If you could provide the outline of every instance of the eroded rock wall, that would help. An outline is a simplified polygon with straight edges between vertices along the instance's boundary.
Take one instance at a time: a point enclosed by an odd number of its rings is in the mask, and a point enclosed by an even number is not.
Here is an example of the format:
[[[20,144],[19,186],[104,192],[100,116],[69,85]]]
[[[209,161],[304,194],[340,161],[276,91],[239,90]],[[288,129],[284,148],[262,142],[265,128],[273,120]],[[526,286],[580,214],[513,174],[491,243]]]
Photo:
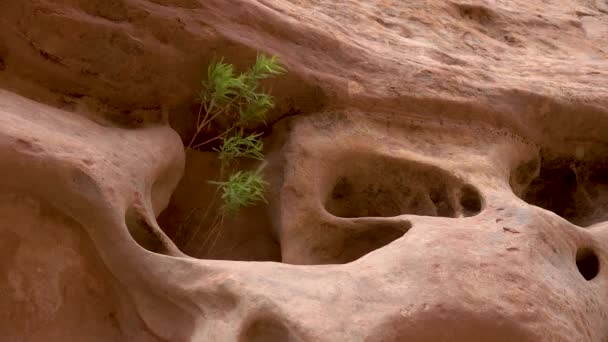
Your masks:
[[[502,1],[353,1],[208,0],[26,1],[8,0],[0,2],[0,313],[0,333],[8,341],[488,341],[605,341],[608,337],[608,276],[605,269],[608,250],[608,3],[598,0]],[[243,68],[252,62],[258,50],[280,56],[290,74],[266,85],[278,100],[265,131],[267,203],[249,209],[214,232],[203,210],[212,206],[214,189],[205,181],[218,173],[213,152],[184,151],[182,142],[193,136],[193,98],[207,63],[216,55]]]

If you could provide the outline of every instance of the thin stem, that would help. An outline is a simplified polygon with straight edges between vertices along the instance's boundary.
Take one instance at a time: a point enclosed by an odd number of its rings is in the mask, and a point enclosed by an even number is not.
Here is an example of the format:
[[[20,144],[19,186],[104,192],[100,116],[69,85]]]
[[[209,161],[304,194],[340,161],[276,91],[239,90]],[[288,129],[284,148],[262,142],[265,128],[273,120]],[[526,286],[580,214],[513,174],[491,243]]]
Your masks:
[[[222,213],[220,216],[220,220],[217,226],[218,227],[218,231],[215,235],[213,242],[209,248],[208,250],[210,254],[211,252],[215,246],[222,232],[222,228],[224,224],[225,214]]]
[[[217,117],[225,111],[223,108],[219,110],[218,110],[212,117],[202,123],[201,122],[200,129],[201,129],[205,127],[210,123]]]
[[[202,103],[199,105],[199,109],[198,111],[196,124],[197,128],[200,127],[200,122],[201,114],[204,107],[207,114],[206,105],[204,103]]]
[[[216,188],[213,194],[210,202],[207,207],[204,214],[203,215],[200,219],[198,224],[196,228],[192,233],[189,238],[187,238],[185,244],[184,242],[183,248],[184,250],[188,250],[186,249],[199,233],[202,225],[206,220],[210,212],[214,206],[218,193],[218,189]],[[214,225],[213,224],[216,219],[215,218],[212,222],[212,226]],[[194,250],[198,252],[198,249]]]
[[[203,121],[200,126],[204,127],[212,121],[219,115],[225,112],[230,109],[233,104],[238,101],[238,97],[235,97],[220,108],[219,108],[218,112],[214,114],[211,118],[208,118],[208,114],[211,112],[214,106],[214,103],[212,102],[207,113],[204,118]]]
[[[202,145],[202,144],[192,147],[192,145],[200,132],[211,122],[217,117],[225,111],[224,108],[219,109],[211,118],[208,118],[212,105],[210,105],[208,111],[206,105],[205,108],[206,112],[205,117],[204,117],[202,122],[199,124],[197,119],[197,130],[193,137],[188,145],[188,148],[195,148]],[[199,109],[199,116],[203,106],[203,104]],[[204,144],[208,142],[203,143]]]
[[[200,124],[200,118],[203,107],[205,107],[206,113],[208,113],[206,106],[204,103],[200,103],[202,104],[199,107],[199,109],[197,117],[197,121],[196,125],[197,129],[191,140],[188,145],[187,148],[187,149],[192,147],[191,146],[194,142],[196,138],[200,132],[202,128]]]
[[[234,127],[231,127],[231,128],[227,130],[221,134],[202,143],[196,145],[191,148],[197,148],[202,146],[210,142],[220,139],[229,133]]]
[[[203,250],[207,245],[207,243],[211,237],[215,234],[215,232],[220,230],[222,226],[223,220],[223,215],[219,213],[217,213],[203,241],[196,250],[196,254],[198,254],[202,248]],[[208,248],[207,253],[212,252]]]
[[[206,112],[202,122],[205,122],[210,113],[214,106],[215,102],[216,101],[212,98],[210,102],[209,107],[206,106],[206,104],[202,104],[205,106],[205,112]],[[200,124],[199,125],[199,121],[197,121],[197,126],[200,127],[204,127],[204,125]]]
[[[199,210],[199,208],[192,208],[190,212],[186,217],[183,222],[179,225],[174,235],[174,239],[177,240],[178,240],[179,237],[182,230],[185,225],[189,220],[192,215],[193,215],[195,211]]]
[[[197,118],[197,130],[186,148],[196,148],[205,144],[209,142],[209,141],[197,145],[193,147],[191,147],[200,132],[210,123],[216,118],[220,115],[224,113],[233,103],[237,102],[238,98],[234,98],[221,108],[215,113],[209,117],[215,106],[215,101],[213,98],[208,106],[202,102],[200,107],[199,105],[199,110]],[[202,121],[200,121],[201,112],[204,107],[205,111],[205,115]]]

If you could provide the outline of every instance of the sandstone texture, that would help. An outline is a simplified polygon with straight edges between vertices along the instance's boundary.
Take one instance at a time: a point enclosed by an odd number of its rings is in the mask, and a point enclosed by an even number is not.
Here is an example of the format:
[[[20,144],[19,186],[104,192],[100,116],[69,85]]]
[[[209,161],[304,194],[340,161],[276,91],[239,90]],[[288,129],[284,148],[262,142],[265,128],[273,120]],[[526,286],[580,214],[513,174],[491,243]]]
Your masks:
[[[608,3],[604,0],[344,0],[2,0],[0,4],[0,341],[236,341],[240,342],[353,341],[608,341]],[[266,84],[277,102],[264,129],[266,161],[267,202],[250,208],[213,230],[206,210],[218,206],[215,188],[206,181],[219,175],[215,152],[183,149],[195,132],[195,96],[208,63],[217,56],[242,68],[252,64],[258,51],[279,56],[290,73]]]

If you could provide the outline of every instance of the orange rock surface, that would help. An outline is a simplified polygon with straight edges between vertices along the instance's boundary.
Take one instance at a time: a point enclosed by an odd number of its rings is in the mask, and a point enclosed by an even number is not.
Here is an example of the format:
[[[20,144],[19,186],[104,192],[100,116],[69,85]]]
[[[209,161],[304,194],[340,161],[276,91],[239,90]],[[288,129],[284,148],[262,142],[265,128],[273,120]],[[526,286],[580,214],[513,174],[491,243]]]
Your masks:
[[[608,340],[608,2],[601,0],[437,0],[415,1],[381,0],[4,0],[0,2],[0,331],[2,341],[234,341],[245,342],[322,341],[581,341],[602,342]],[[194,133],[194,98],[208,63],[218,56],[242,69],[252,63],[258,51],[279,56],[289,73],[264,85],[277,99],[265,132],[267,202],[250,208],[213,230],[204,209],[214,207],[214,188],[206,182],[219,174],[215,153],[183,149]]]

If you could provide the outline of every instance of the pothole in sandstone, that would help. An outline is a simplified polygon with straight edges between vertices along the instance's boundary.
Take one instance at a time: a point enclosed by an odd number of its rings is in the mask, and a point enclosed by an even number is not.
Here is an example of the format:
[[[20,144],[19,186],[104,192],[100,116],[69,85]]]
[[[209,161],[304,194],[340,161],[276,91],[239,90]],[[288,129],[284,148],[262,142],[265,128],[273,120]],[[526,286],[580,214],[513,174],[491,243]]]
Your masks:
[[[291,341],[293,339],[289,330],[286,326],[278,317],[274,317],[274,315],[266,315],[262,314],[257,317],[246,320],[246,321],[239,335],[238,342],[280,342]]]
[[[185,172],[167,207],[159,216],[157,220],[161,228],[182,252],[196,258],[248,261],[281,261],[280,246],[274,232],[264,204],[242,209],[240,213],[233,218],[227,217],[220,228],[213,223],[220,205],[220,194],[216,192],[216,186],[209,184],[209,180],[219,179],[219,162],[215,153],[189,150],[187,154]]]
[[[589,248],[581,248],[577,251],[576,258],[576,264],[579,271],[585,280],[589,281],[595,278],[599,274],[600,268],[600,264],[599,260],[597,256],[593,250]]]
[[[482,210],[483,204],[482,197],[476,188],[446,171],[434,166],[411,161],[394,159],[381,156],[360,156],[355,166],[345,169],[339,174],[325,203],[326,210],[333,215],[346,218],[373,217],[391,217],[408,214],[413,215],[448,217],[453,218],[474,216]]]
[[[516,194],[528,203],[553,212],[574,224],[585,227],[599,222],[608,221],[608,157],[584,159],[580,159],[571,155],[559,154],[544,150],[538,157],[521,164],[512,172],[510,180],[511,186]]]

